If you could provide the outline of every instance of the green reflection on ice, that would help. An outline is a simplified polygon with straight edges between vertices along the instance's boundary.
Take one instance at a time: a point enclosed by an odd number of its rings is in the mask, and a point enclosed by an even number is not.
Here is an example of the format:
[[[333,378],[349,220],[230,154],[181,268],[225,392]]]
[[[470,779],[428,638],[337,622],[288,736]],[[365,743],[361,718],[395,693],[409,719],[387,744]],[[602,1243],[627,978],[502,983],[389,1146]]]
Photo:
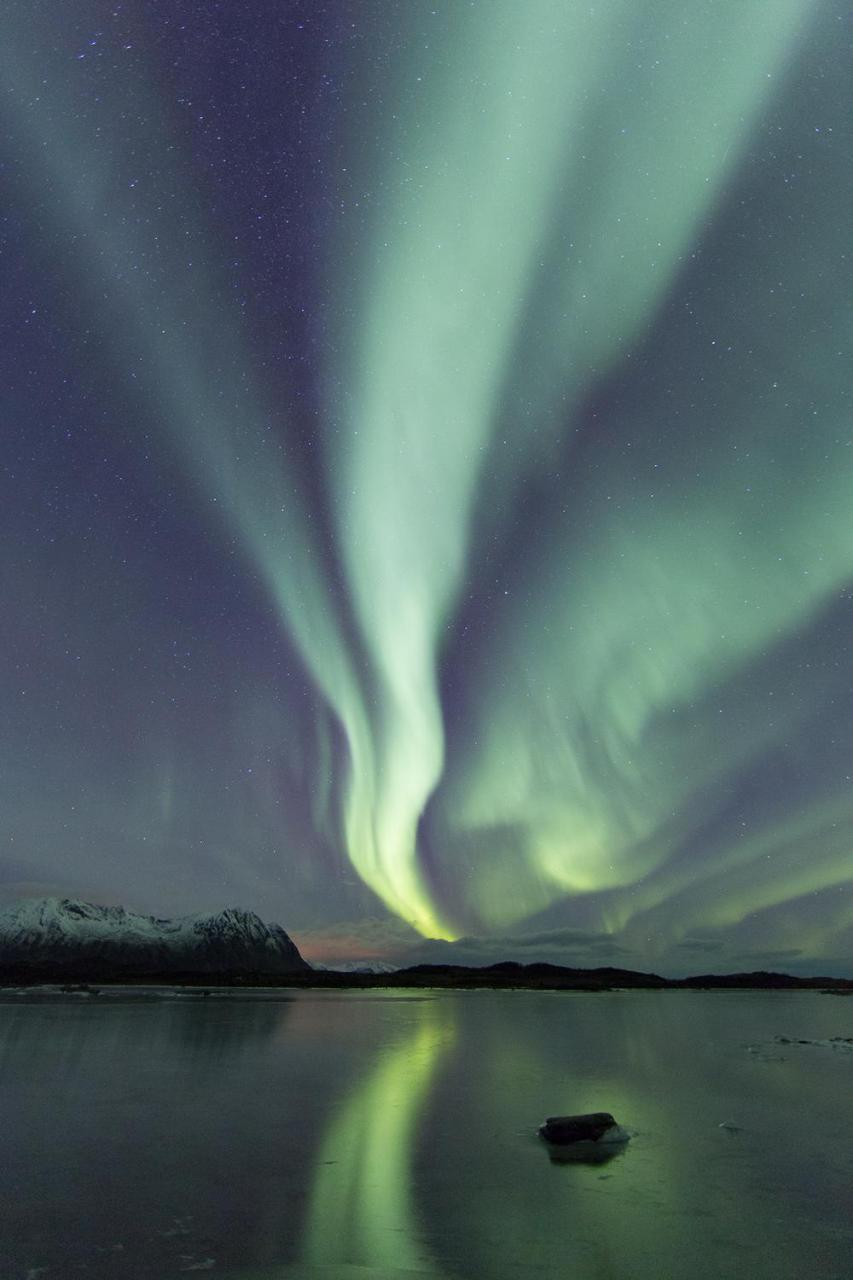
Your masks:
[[[374,1070],[362,1081],[331,1120],[317,1159],[304,1242],[305,1259],[313,1264],[356,1263],[363,1266],[435,1271],[419,1237],[411,1170],[411,1157],[417,1125],[439,1058],[448,1050],[454,1037],[447,1002],[424,1002],[418,1024],[411,1034],[382,1052]]]

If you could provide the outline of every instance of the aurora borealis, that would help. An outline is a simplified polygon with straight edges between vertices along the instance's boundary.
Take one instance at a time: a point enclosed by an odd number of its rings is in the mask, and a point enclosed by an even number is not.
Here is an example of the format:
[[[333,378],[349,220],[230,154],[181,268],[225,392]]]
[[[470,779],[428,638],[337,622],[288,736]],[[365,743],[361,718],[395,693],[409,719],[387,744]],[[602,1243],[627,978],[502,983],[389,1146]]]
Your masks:
[[[394,954],[433,938],[425,953],[667,966],[853,968],[853,427],[850,419],[849,12],[834,0],[612,0],[593,6],[562,0],[392,0],[76,3],[59,13],[41,0],[10,0],[0,19],[5,204],[2,478],[3,895],[62,891],[162,913],[238,902],[282,923],[312,955]]]

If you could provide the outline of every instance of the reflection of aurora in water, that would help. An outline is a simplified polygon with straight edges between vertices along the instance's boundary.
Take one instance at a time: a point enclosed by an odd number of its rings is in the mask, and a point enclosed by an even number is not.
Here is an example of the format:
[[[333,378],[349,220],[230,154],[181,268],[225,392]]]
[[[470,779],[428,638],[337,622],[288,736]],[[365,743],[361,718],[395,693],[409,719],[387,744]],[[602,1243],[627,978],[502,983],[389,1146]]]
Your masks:
[[[235,1272],[232,1280],[397,1280],[420,1274],[439,1280],[517,1280],[522,1277],[577,1275],[589,1280],[659,1280],[662,1275],[690,1275],[706,1280],[748,1272],[758,1280],[800,1275],[819,1238],[827,1260],[844,1257],[847,1151],[827,1151],[827,1136],[837,1132],[841,1067],[829,1062],[820,1081],[801,1060],[768,1069],[745,1052],[755,1028],[777,1024],[782,1005],[773,995],[665,993],[589,996],[448,992],[411,1003],[393,998],[368,1008],[356,997],[336,1013],[337,1034],[328,1033],[334,1054],[351,1037],[363,1047],[364,1019],[378,1035],[372,1053],[343,1097],[334,1100],[310,1165],[305,1223],[296,1251],[299,1262]],[[534,1129],[548,1110],[595,1110],[605,1104],[635,1133],[629,1148],[606,1165],[552,1165]],[[786,1017],[833,1026],[832,1002],[812,995],[785,1003]],[[719,1125],[735,1116],[742,1130],[737,1142]],[[794,1141],[800,1166],[791,1166],[790,1142]]]
[[[846,168],[839,163],[840,6],[796,0],[616,0],[594,7],[557,0],[360,4],[358,40],[347,5],[327,5],[312,51],[329,91],[309,146],[312,180],[258,251],[251,238],[289,192],[275,125],[245,109],[243,93],[266,83],[266,107],[312,118],[314,100],[286,83],[311,33],[271,31],[263,4],[230,43],[201,24],[201,69],[152,5],[137,8],[140,39],[107,42],[94,3],[71,5],[78,49],[47,7],[12,1],[0,16],[4,122],[16,139],[24,228],[35,226],[34,275],[59,273],[57,323],[37,367],[49,379],[57,341],[70,366],[43,418],[63,424],[72,397],[97,460],[126,432],[108,474],[122,492],[90,512],[90,470],[81,465],[80,560],[63,524],[14,581],[32,608],[16,637],[28,671],[33,637],[56,633],[59,671],[37,669],[31,685],[54,692],[40,713],[31,699],[10,734],[10,760],[61,758],[47,778],[59,795],[42,839],[42,778],[21,806],[22,828],[53,852],[21,882],[66,874],[65,826],[84,806],[104,816],[74,829],[82,858],[94,844],[127,849],[123,866],[92,863],[91,880],[154,894],[178,857],[186,885],[273,886],[279,902],[316,924],[373,910],[368,891],[427,936],[566,925],[619,934],[639,950],[695,932],[730,931],[738,943],[824,952],[850,936],[849,616],[851,458],[843,349]],[[150,483],[190,510],[178,557],[150,514]],[[149,636],[102,640],[104,600],[125,618],[153,617]],[[191,158],[209,113],[227,140],[195,184]],[[22,504],[14,467],[12,496],[28,513],[76,473],[63,457]],[[125,757],[128,734],[140,758],[86,806],[94,778]],[[175,618],[196,576],[210,592],[181,618],[188,641],[175,642]],[[22,459],[44,425],[24,395]],[[104,403],[89,409],[88,366],[103,363]],[[232,584],[262,583],[274,622]],[[234,213],[247,183],[254,198],[250,235]],[[85,601],[65,599],[56,584],[78,571]],[[250,119],[242,171],[231,116]],[[164,694],[163,652],[185,663]],[[298,256],[311,264],[285,280],[274,264]]]
[[[424,1243],[412,1181],[412,1160],[419,1143],[419,1127],[429,1089],[440,1059],[452,1047],[454,1024],[447,1002],[426,1000],[419,1003],[419,1016],[412,1032],[382,1047],[376,1067],[369,1071],[331,1117],[316,1162],[303,1254],[307,1264],[318,1265],[349,1263],[362,1266],[419,1270],[439,1275]]]

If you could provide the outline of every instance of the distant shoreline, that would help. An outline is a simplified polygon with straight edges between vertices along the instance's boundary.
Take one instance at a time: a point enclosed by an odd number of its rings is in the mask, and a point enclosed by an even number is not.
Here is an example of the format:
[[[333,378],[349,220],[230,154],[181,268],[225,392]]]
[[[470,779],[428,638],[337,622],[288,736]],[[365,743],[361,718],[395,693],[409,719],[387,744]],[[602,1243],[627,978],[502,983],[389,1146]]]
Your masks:
[[[612,968],[584,970],[551,965],[518,965],[509,962],[481,968],[444,965],[421,965],[383,974],[343,972],[331,970],[303,970],[286,973],[244,972],[181,972],[109,971],[98,967],[18,966],[0,968],[0,989],[52,986],[67,989],[68,993],[90,990],[94,987],[135,987],[142,986],[196,989],[244,989],[350,990],[415,989],[566,991],[597,993],[633,990],[708,990],[817,991],[832,994],[853,994],[853,979],[824,976],[804,978],[766,971],[731,974],[707,974],[672,980],[659,975]]]

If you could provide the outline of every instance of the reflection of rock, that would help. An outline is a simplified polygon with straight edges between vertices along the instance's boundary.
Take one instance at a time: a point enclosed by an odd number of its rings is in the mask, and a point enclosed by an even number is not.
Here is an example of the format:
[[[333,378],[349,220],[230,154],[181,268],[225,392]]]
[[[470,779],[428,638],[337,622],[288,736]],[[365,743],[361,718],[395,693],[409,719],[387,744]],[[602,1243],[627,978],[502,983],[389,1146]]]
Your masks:
[[[617,1123],[611,1113],[601,1112],[577,1115],[549,1117],[539,1129],[539,1134],[546,1143],[553,1158],[587,1161],[596,1161],[608,1158],[622,1149],[629,1140],[630,1134]]]

